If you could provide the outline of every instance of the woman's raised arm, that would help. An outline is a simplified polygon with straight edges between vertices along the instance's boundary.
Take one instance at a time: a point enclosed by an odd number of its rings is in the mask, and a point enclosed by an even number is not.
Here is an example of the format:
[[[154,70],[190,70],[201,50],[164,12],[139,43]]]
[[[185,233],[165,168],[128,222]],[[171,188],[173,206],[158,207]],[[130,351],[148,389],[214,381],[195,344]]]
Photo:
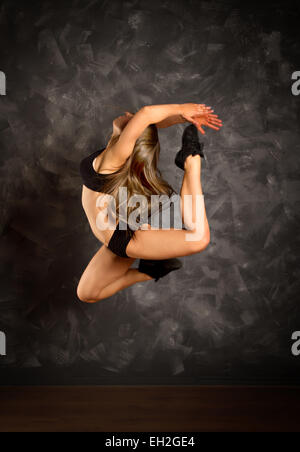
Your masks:
[[[182,117],[182,115],[172,115],[164,120],[157,123],[156,124],[157,128],[161,129],[163,128],[167,128],[177,124],[182,124],[186,122],[187,122],[185,118]]]
[[[150,105],[142,107],[131,119],[124,128],[117,142],[112,147],[110,151],[110,157],[115,166],[121,166],[131,154],[134,148],[136,141],[145,129],[147,127],[151,124],[156,124],[167,119],[169,117],[181,115],[185,120],[194,122],[193,116],[201,114],[207,115],[212,111],[211,108],[201,104],[165,104],[161,105]]]
[[[187,103],[185,104],[172,104],[160,105],[146,106],[147,112],[150,122],[156,124],[166,120],[171,117],[180,117],[188,121],[193,122],[193,116],[201,114],[210,114],[213,110],[205,105],[203,104]]]
[[[130,119],[124,128],[118,140],[109,151],[110,159],[115,166],[121,166],[131,154],[134,148],[136,141],[145,129],[151,124],[156,123],[176,114],[180,114],[180,105],[176,104],[167,104],[165,105],[144,106]]]

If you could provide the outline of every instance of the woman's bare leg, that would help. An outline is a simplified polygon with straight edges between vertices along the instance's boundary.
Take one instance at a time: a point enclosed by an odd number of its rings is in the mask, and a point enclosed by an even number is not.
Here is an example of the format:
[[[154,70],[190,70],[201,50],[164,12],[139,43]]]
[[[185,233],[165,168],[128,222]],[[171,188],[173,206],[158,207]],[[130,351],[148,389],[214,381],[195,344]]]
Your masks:
[[[131,258],[122,258],[116,255],[110,250],[106,246],[102,246],[89,263],[82,276],[78,285],[77,292],[78,298],[82,301],[92,303],[108,297],[125,288],[133,284],[151,279],[148,275],[143,274],[134,269],[130,269],[135,260]]]
[[[185,166],[185,171],[184,175],[180,194],[182,202],[182,220],[186,227],[190,226],[191,224],[196,222],[196,203],[197,195],[202,195],[201,172],[201,157],[198,155],[194,157],[190,156],[186,159]],[[184,211],[184,197],[189,195],[192,197],[192,211],[188,217],[189,218],[185,218]],[[192,212],[192,218],[190,217]]]
[[[136,269],[129,269],[125,274],[113,283],[109,285],[102,290],[100,294],[102,300],[103,299],[108,298],[120,291],[137,283],[146,281],[154,279],[148,275],[144,274],[140,272]]]
[[[190,156],[186,159],[185,168],[185,173],[181,190],[182,208],[182,215],[184,216],[184,195],[190,195],[192,199],[191,209],[183,220],[189,230],[188,231],[171,229],[172,230],[154,230],[136,231],[136,238],[131,240],[126,248],[127,255],[133,258],[152,259],[166,259],[185,256],[201,252],[208,246],[210,239],[210,230],[206,215],[206,212],[201,183],[201,156]],[[196,210],[197,204],[197,196],[200,197],[200,212]]]
[[[202,161],[200,155],[190,156],[186,159],[185,166],[185,172],[181,189],[181,197],[182,203],[181,207],[182,211],[182,218],[183,222],[188,229],[193,230],[196,228],[195,235],[197,234],[201,237],[209,227],[207,219],[203,195],[201,179],[201,173]]]

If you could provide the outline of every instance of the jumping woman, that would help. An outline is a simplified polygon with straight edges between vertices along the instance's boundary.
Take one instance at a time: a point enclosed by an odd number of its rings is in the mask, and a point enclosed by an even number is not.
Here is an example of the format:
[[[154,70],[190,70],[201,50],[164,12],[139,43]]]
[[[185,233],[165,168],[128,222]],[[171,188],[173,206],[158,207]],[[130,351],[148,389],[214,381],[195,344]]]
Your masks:
[[[157,281],[171,272],[180,268],[182,263],[176,258],[203,252],[210,242],[210,231],[206,215],[204,200],[202,204],[201,221],[196,211],[196,198],[203,195],[201,181],[201,160],[204,156],[203,145],[198,139],[198,130],[204,135],[203,125],[219,131],[222,126],[222,122],[211,108],[201,104],[187,103],[183,104],[156,105],[143,107],[135,114],[127,112],[113,121],[113,133],[106,147],[95,152],[81,161],[80,170],[83,182],[82,204],[93,233],[102,245],[85,270],[78,284],[77,293],[79,299],[84,302],[93,303],[106,299],[124,289],[137,283],[153,279]],[[175,159],[176,165],[184,171],[182,186],[180,191],[182,220],[184,225],[193,225],[186,229],[153,229],[149,223],[142,224],[140,228],[120,227],[127,221],[122,219],[119,192],[120,187],[127,187],[128,197],[142,194],[151,206],[151,195],[164,195],[173,196],[174,190],[161,176],[158,166],[160,147],[157,129],[185,122],[191,123],[184,131],[181,148]],[[99,205],[99,199],[108,195],[116,201],[116,226],[114,230],[99,227],[99,212],[104,210]],[[188,194],[192,200],[189,218],[185,218],[184,198]],[[197,236],[197,220],[202,222],[202,234]],[[138,269],[131,268],[136,259],[140,259]],[[127,214],[133,211],[127,205]]]

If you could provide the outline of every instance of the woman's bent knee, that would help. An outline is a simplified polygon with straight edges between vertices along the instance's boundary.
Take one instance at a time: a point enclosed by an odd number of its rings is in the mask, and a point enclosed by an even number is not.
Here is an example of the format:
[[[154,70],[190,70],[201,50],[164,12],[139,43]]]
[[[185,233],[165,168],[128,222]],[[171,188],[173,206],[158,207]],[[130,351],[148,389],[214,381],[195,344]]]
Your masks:
[[[97,297],[89,295],[82,285],[80,283],[77,288],[77,296],[80,301],[86,303],[91,303],[89,304],[96,303],[98,300],[99,302],[101,298],[98,298],[98,295]]]
[[[208,231],[201,239],[197,239],[197,234],[193,237],[192,233],[190,236],[190,240],[188,241],[189,245],[190,254],[196,254],[200,253],[206,249],[210,243],[210,234]]]

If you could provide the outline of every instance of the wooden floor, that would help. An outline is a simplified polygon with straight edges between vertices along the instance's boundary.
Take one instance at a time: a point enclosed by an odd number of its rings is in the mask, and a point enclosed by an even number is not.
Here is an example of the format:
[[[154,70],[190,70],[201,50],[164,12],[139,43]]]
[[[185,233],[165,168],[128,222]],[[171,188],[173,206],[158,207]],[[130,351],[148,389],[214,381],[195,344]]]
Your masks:
[[[160,432],[240,431],[300,431],[300,387],[289,387],[193,386],[118,386],[84,387],[50,387],[0,387],[0,432]]]

